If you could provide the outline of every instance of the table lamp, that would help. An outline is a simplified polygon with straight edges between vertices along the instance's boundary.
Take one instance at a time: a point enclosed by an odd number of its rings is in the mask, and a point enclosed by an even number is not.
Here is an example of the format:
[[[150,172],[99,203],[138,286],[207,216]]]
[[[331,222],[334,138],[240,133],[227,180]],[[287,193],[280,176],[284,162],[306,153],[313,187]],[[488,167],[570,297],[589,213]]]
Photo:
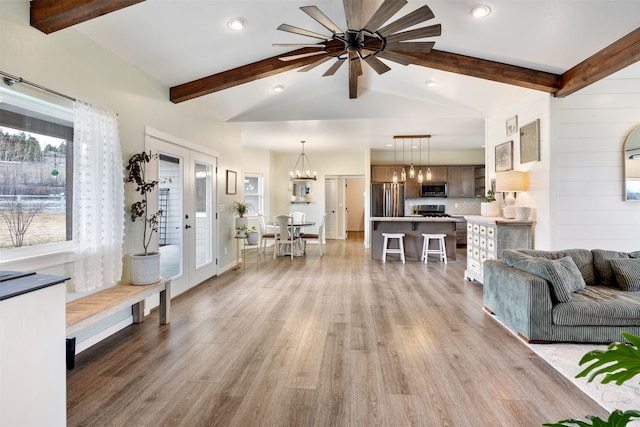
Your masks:
[[[513,171],[496,172],[496,191],[499,192],[507,193],[504,198],[505,204],[503,211],[503,217],[512,219],[516,218],[515,197],[515,193],[525,191],[527,190],[528,182],[527,172],[511,170]]]

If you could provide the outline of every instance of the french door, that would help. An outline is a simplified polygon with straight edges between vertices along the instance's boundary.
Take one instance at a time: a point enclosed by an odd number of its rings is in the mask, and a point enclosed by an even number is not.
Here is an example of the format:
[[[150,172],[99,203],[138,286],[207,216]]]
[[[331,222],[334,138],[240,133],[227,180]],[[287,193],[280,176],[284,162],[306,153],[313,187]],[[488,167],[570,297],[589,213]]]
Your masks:
[[[163,211],[158,230],[158,242],[161,255],[160,259],[161,277],[172,279],[172,296],[179,294],[217,274],[217,232],[215,208],[216,204],[216,157],[172,141],[171,138],[158,132],[146,135],[146,150],[159,154],[156,173],[161,183],[157,197],[158,208]]]

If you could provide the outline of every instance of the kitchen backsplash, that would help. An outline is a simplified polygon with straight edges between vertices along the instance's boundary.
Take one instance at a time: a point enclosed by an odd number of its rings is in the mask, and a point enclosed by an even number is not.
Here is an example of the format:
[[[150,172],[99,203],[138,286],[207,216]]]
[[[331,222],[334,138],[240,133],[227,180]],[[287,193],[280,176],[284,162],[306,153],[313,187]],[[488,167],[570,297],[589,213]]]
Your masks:
[[[451,215],[480,215],[480,203],[484,200],[481,198],[413,198],[405,200],[405,213],[409,214],[413,212],[413,206],[418,205],[445,205],[445,212]]]

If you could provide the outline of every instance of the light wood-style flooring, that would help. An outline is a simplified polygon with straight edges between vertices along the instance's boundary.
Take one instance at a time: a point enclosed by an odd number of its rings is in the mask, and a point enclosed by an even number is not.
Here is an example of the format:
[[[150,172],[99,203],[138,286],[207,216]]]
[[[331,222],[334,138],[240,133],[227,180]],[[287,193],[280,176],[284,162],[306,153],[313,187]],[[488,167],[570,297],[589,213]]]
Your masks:
[[[306,257],[273,259],[269,248],[258,265],[225,273],[172,300],[171,324],[159,327],[155,310],[142,324],[133,325],[76,356],[76,368],[67,375],[68,426],[454,426],[530,426],[588,414],[603,416],[607,413],[482,310],[482,286],[462,279],[466,260],[462,250],[456,260],[444,265],[432,257],[428,264],[371,261],[359,233],[351,233],[348,241],[329,241],[323,258],[311,244]]]

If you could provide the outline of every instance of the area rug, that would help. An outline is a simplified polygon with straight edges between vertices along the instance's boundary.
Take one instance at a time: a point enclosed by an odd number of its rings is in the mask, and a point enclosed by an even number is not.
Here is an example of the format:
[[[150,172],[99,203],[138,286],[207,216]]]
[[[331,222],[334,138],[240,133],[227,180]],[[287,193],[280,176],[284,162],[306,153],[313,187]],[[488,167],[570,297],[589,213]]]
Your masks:
[[[574,378],[583,368],[579,366],[579,362],[586,353],[592,350],[605,350],[608,345],[552,343],[554,344],[527,344],[531,349],[554,368],[607,410],[611,412],[615,409],[626,410],[640,410],[640,376],[636,376],[621,386],[613,384],[601,384],[602,376],[597,377],[594,381],[589,384],[585,378]],[[492,317],[513,334],[516,339],[522,340],[496,316],[492,314]],[[629,426],[640,426],[640,421],[634,421]],[[576,414],[576,417],[583,418],[585,414]]]

